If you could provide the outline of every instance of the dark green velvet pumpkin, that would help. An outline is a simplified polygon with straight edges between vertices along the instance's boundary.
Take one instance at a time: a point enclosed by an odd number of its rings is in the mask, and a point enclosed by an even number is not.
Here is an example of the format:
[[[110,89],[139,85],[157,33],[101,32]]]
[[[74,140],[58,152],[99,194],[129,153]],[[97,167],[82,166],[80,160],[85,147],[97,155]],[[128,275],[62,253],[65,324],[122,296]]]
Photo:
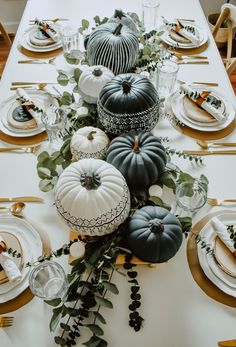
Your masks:
[[[106,130],[113,134],[119,135],[124,132],[128,132],[132,130],[138,131],[143,130],[149,131],[154,128],[159,118],[160,105],[157,91],[153,85],[146,77],[131,73],[129,74],[122,74],[115,77],[103,87],[99,96],[97,105],[99,118]]]
[[[181,245],[183,236],[181,224],[175,215],[171,214],[167,209],[155,206],[147,206],[136,211],[130,218],[127,233],[127,239],[128,245],[133,254],[143,261],[153,263],[159,263],[166,262],[176,254]]]
[[[109,23],[98,26],[85,40],[85,46],[87,49],[87,58],[90,65],[102,65],[112,70],[115,75],[126,72],[132,68],[135,62],[138,52],[139,47],[139,43],[137,35],[129,28],[120,23],[119,24],[113,23]]]
[[[147,187],[157,182],[160,175],[164,172],[167,160],[165,149],[157,137],[148,132],[130,132],[122,135],[112,140],[109,146],[106,160],[118,169],[122,173],[126,180],[129,187],[138,189]]]

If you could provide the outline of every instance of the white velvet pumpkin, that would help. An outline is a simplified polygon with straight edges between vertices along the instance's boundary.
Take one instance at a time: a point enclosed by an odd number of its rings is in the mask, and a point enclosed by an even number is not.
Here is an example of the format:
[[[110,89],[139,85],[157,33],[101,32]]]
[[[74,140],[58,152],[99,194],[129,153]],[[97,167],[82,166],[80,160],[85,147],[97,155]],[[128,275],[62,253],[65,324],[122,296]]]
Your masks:
[[[98,128],[93,127],[89,126],[85,127],[79,129],[73,134],[70,145],[71,151],[73,158],[77,160],[81,159],[90,158],[101,159],[105,158],[109,141],[109,139],[105,132]]]
[[[56,196],[55,203],[59,214],[64,220],[69,227],[84,234],[92,236],[96,235],[101,236],[115,231],[120,224],[127,218],[130,210],[130,195],[128,187],[124,178],[118,170],[110,164],[104,161],[97,159],[83,159],[68,166],[62,173],[59,178],[56,188]]]
[[[97,103],[97,99],[101,90],[107,82],[109,82],[114,76],[113,72],[109,69],[101,65],[96,65],[98,66],[92,66],[88,67],[85,71],[83,71],[80,77],[78,86],[80,94],[84,101],[85,101],[90,104],[95,104]]]

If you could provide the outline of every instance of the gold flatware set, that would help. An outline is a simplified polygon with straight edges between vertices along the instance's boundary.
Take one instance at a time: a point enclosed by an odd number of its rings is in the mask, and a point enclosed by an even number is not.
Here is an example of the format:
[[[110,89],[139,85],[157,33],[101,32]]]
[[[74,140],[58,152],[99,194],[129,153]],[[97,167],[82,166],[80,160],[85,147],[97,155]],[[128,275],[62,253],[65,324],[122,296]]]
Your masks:
[[[204,156],[213,155],[234,155],[236,154],[236,150],[218,150],[214,151],[208,150],[210,151],[204,150],[184,150],[183,152],[188,155]]]
[[[54,57],[50,59],[35,59],[19,60],[18,63],[21,64],[50,64],[55,65],[55,61],[56,57]]]
[[[42,19],[43,22],[51,22],[55,23],[61,21],[67,21],[70,19],[66,18],[55,18],[53,19]],[[37,18],[30,20],[29,19],[30,24],[34,24],[36,19]]]
[[[0,316],[0,328],[2,328],[9,327],[13,325],[14,317],[8,316]]]
[[[39,148],[39,146],[33,146],[31,147],[12,147],[0,148],[0,152],[12,152],[29,153],[35,153]]]
[[[207,198],[207,203],[212,206],[220,206],[225,203],[236,203],[236,199],[226,199],[222,200],[214,198]]]
[[[43,203],[44,201],[44,199],[40,197],[30,196],[20,196],[18,197],[0,197],[0,202],[28,202]]]

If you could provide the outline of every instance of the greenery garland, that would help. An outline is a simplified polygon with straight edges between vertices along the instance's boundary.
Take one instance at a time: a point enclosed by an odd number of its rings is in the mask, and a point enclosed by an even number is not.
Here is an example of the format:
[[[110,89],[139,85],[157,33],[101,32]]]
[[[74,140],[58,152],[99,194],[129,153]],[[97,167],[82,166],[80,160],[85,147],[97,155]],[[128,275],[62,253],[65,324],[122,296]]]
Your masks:
[[[124,243],[124,233],[127,229],[127,219],[114,233],[99,237],[86,237],[85,254],[83,258],[74,260],[71,265],[71,273],[67,275],[69,286],[66,296],[63,301],[59,298],[45,302],[53,307],[53,313],[50,324],[50,328],[53,332],[60,324],[61,334],[55,337],[55,343],[61,346],[72,346],[76,344],[76,339],[81,337],[81,328],[85,327],[91,331],[90,339],[82,344],[88,347],[107,347],[107,342],[102,336],[104,335],[103,326],[106,322],[105,318],[101,312],[102,307],[109,309],[114,308],[111,301],[107,296],[108,292],[116,296],[120,291],[112,280],[112,276],[115,270],[122,275],[128,277],[128,281],[131,285],[130,289],[129,322],[130,327],[137,331],[142,327],[143,319],[138,312],[141,305],[141,292],[138,280],[138,274],[132,261],[132,254]],[[76,130],[85,126],[92,126],[103,129],[98,118],[96,105],[89,105],[83,101],[76,104],[74,93],[78,93],[78,83],[82,71],[76,66],[71,76],[62,70],[58,71],[58,81],[60,85],[66,86],[70,83],[74,84],[73,94],[65,91],[57,99],[59,106],[68,108],[68,124],[64,138],[64,142],[60,150],[50,154],[46,151],[42,152],[38,157],[37,169],[40,180],[39,186],[42,191],[46,192],[54,188],[61,171],[71,164],[72,158],[70,147],[71,137]],[[143,71],[150,73],[155,70],[158,63],[164,59],[168,59],[171,55],[163,57],[159,45],[160,41],[159,34],[155,30],[147,34],[142,34],[142,26],[136,14],[129,14],[138,25],[141,31],[140,40],[141,48],[135,65],[132,71],[139,73]],[[196,164],[201,164],[202,160],[197,156],[189,156],[166,145],[166,150],[169,160],[165,171],[161,176],[157,184],[172,189],[175,193],[176,186],[182,182],[188,182],[190,194],[195,180],[190,174],[184,172],[170,161],[170,157],[174,155],[187,159]],[[138,209],[145,206],[160,206],[171,210],[169,206],[159,197],[149,195],[148,190],[138,191],[131,191],[131,215]],[[38,258],[38,263],[52,258],[70,254],[70,246],[82,238],[78,235],[78,239],[72,240],[57,250]],[[65,59],[71,64],[87,64],[86,56],[77,50],[65,55]],[[181,223],[183,234],[188,235],[192,225],[191,217],[178,217]],[[115,265],[116,258],[121,252],[125,255],[124,272]],[[83,34],[88,31],[89,25],[88,20],[82,20],[80,31]],[[100,19],[97,15],[94,19],[96,27],[106,22],[109,18]],[[207,191],[208,180],[205,176],[201,175],[200,180]],[[169,140],[165,138],[161,141],[165,143]]]

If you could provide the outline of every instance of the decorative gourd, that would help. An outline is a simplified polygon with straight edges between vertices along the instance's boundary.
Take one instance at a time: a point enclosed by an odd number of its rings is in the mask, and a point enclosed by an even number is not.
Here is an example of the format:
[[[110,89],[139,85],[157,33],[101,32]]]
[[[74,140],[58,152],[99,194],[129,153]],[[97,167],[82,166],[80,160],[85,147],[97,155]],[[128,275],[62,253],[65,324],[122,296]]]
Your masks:
[[[111,80],[114,76],[113,72],[109,69],[105,67],[101,66],[90,66],[84,71],[82,73],[80,77],[78,86],[79,88],[79,92],[84,101],[85,101],[90,104],[96,104],[100,92],[106,83]]]
[[[128,27],[134,32],[138,35],[139,35],[139,31],[135,23],[131,17],[127,14],[125,13],[120,9],[116,9],[114,15],[109,19],[108,23],[115,23],[119,24],[120,23],[127,26]]]
[[[56,194],[55,203],[59,214],[70,228],[84,234],[92,236],[96,235],[101,236],[113,232],[128,216],[130,208],[130,194],[125,180],[119,171],[107,162],[97,159],[83,159],[68,166],[62,173],[59,178],[56,188]]]
[[[127,239],[128,245],[133,254],[143,261],[151,263],[159,263],[166,262],[176,254],[181,245],[183,236],[181,224],[175,215],[171,214],[167,209],[155,206],[147,206],[136,211],[130,218],[127,233]]]
[[[117,76],[105,85],[100,93],[98,100],[98,112],[99,118],[106,130],[113,134],[119,135],[124,132],[128,132],[131,130],[143,130],[150,131],[156,124],[159,118],[160,106],[158,94],[154,86],[146,77],[135,74],[122,74]]]
[[[71,151],[73,158],[77,160],[81,159],[90,158],[101,159],[105,158],[109,141],[108,136],[101,129],[90,126],[84,127],[79,129],[73,134],[70,145]]]
[[[108,23],[99,26],[91,33],[88,39],[86,39],[87,54],[87,58],[90,65],[102,65],[112,70],[115,75],[125,72],[131,69],[135,62],[138,52],[139,47],[139,43],[137,35],[131,30],[128,27],[121,24]]]
[[[138,133],[132,132],[130,133],[124,134],[112,140],[107,152],[107,161],[116,167],[122,174],[125,178],[129,187],[132,188],[145,188],[157,182],[160,175],[164,172],[167,160],[165,149],[158,138],[147,132]]]

